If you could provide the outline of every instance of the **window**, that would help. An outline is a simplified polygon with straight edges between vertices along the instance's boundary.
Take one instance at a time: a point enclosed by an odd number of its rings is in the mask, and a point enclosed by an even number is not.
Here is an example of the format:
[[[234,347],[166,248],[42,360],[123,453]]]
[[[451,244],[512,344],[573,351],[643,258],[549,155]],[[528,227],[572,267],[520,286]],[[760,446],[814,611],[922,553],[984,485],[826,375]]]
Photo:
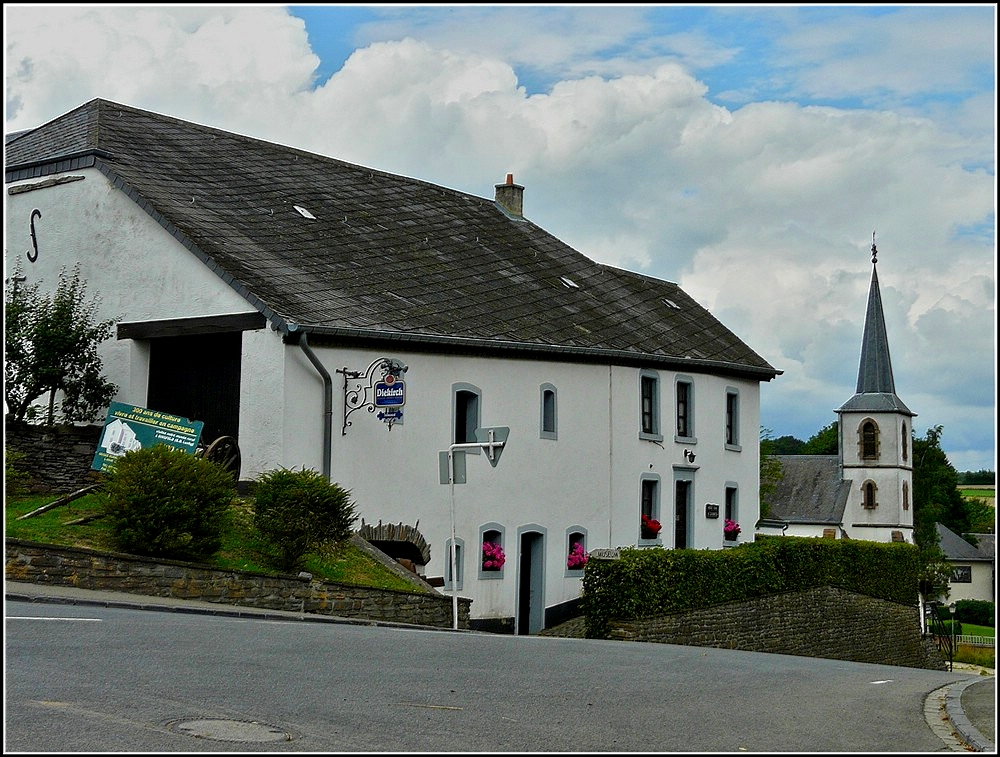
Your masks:
[[[971,566],[955,566],[953,570],[953,574],[951,579],[951,583],[972,583]]]
[[[640,541],[651,541],[659,539],[662,526],[660,522],[659,483],[659,478],[654,476],[644,476],[641,481],[640,488]]]
[[[909,487],[908,482],[903,482],[902,487],[902,503],[904,511],[909,509]]]
[[[659,376],[654,372],[644,370],[640,375],[640,437],[652,440],[662,440],[660,427]]]
[[[738,515],[737,498],[738,490],[735,485],[727,485],[725,489],[725,519],[738,522]]]
[[[579,575],[584,569],[589,558],[586,546],[586,533],[577,526],[567,531],[567,555],[566,570],[569,575]]]
[[[481,554],[479,579],[503,578],[503,570],[506,563],[506,554],[504,548],[504,528],[500,524],[492,523],[480,527],[480,550]]]
[[[907,427],[905,421],[902,425],[901,436],[901,455],[904,462],[908,461],[908,453],[909,443]]]
[[[475,431],[480,427],[481,401],[481,392],[478,388],[468,384],[455,384],[453,388],[454,406],[454,443],[462,444],[475,442]]]
[[[874,421],[868,420],[862,424],[860,432],[861,438],[861,459],[877,459],[879,455],[878,450],[878,428]]]
[[[732,447],[738,447],[739,443],[739,393],[735,390],[727,390],[726,399],[726,412],[725,445]]]
[[[455,558],[457,578],[457,587],[453,584],[452,575],[452,560],[451,551],[452,540],[448,539],[446,546],[445,586],[446,589],[457,588],[462,589],[464,573],[463,567],[464,547],[464,543],[462,539],[455,539]]]
[[[676,436],[685,439],[694,439],[693,395],[693,384],[688,379],[679,379],[676,383]]]
[[[873,509],[877,507],[877,502],[876,498],[877,488],[874,482],[868,481],[863,484],[863,507],[867,509]]]
[[[557,399],[556,390],[554,386],[550,384],[543,384],[540,388],[540,437],[544,439],[557,439]]]

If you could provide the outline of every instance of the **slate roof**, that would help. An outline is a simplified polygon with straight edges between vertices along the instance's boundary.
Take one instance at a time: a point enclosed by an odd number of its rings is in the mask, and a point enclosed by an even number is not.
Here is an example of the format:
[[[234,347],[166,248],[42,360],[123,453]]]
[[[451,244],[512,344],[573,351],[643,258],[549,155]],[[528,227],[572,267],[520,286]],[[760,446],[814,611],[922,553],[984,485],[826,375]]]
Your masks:
[[[96,99],[36,129],[13,135],[5,145],[5,175],[8,182],[95,166],[282,331],[295,330],[339,340],[380,340],[484,351],[664,366],[769,380],[780,373],[675,284],[596,263],[526,219],[508,214],[494,200],[107,101]],[[303,217],[296,205],[316,218]]]
[[[842,479],[843,473],[838,455],[778,455],[774,457],[781,463],[783,475],[774,491],[767,500],[771,506],[768,519],[800,524],[838,526],[842,523],[852,481]]]
[[[896,395],[885,323],[876,268],[875,247],[873,242],[873,266],[866,315],[856,392],[856,394],[837,411],[872,412],[897,412],[914,415]]]
[[[993,561],[993,556],[984,553],[961,537],[940,523],[935,523],[939,539],[939,545],[946,558],[950,560],[973,561]]]

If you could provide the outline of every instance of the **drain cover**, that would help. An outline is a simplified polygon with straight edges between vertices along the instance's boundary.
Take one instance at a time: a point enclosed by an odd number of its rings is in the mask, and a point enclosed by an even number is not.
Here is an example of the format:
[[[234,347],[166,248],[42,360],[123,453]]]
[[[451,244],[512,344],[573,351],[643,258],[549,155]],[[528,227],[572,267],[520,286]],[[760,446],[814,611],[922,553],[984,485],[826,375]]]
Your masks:
[[[229,742],[267,742],[290,741],[292,736],[276,727],[268,724],[255,721],[244,721],[224,719],[198,719],[174,722],[171,726],[174,730],[194,737]]]

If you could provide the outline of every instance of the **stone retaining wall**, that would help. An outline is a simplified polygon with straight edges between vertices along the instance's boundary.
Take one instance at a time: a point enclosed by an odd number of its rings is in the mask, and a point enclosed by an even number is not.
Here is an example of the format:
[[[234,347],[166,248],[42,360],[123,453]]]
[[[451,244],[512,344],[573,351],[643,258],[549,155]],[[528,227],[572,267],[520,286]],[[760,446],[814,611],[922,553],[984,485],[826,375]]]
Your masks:
[[[384,590],[312,580],[288,575],[265,575],[238,570],[220,570],[182,561],[160,560],[83,548],[60,547],[6,538],[5,580],[121,592],[156,597],[172,597],[267,609],[300,612],[376,621],[397,622],[444,628],[453,627],[453,607],[451,598],[437,593],[412,593],[396,590]],[[470,599],[458,598],[459,627],[469,629]]]
[[[28,474],[30,479],[24,483],[29,492],[66,494],[100,481],[100,473],[91,468],[104,427],[96,425],[80,426],[61,425],[51,426],[32,425],[7,419],[5,426],[4,449],[15,450],[25,456],[16,465],[17,469]]]
[[[918,608],[886,601],[832,587],[825,587],[803,592],[787,593],[680,613],[632,620],[611,620],[608,639],[714,647],[943,670],[948,669],[931,641],[922,635]]]

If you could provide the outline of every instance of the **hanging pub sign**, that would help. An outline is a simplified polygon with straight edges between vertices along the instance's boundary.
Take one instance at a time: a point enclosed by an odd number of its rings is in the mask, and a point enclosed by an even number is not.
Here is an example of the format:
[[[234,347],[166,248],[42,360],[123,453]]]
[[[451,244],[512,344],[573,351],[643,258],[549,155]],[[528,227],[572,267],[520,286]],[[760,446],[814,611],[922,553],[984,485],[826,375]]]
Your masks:
[[[99,444],[91,469],[106,471],[118,457],[130,451],[154,446],[160,443],[192,453],[196,452],[203,426],[203,421],[191,421],[185,418],[125,403],[111,403]]]

